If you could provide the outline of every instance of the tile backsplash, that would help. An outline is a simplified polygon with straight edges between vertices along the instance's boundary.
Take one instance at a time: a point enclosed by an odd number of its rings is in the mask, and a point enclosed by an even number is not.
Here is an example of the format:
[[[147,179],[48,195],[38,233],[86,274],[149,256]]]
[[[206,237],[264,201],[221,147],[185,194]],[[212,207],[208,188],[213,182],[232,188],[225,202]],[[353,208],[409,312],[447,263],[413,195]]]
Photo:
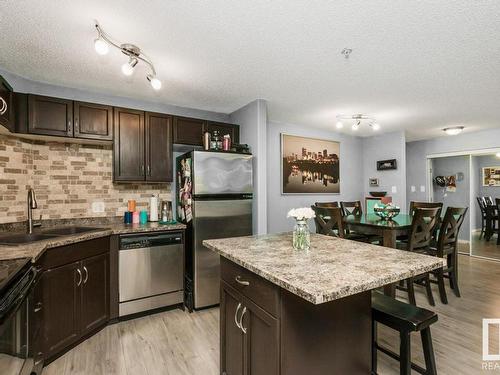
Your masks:
[[[161,199],[171,199],[171,184],[112,184],[112,145],[89,145],[28,140],[0,134],[0,223],[19,222],[27,219],[26,197],[28,187],[32,186],[35,190],[39,208],[33,212],[36,220],[41,213],[44,219],[60,219],[107,216],[118,216],[124,214],[129,199],[136,199],[139,208],[147,209],[150,194],[159,194]],[[103,202],[106,210],[101,213],[93,213],[92,202]]]

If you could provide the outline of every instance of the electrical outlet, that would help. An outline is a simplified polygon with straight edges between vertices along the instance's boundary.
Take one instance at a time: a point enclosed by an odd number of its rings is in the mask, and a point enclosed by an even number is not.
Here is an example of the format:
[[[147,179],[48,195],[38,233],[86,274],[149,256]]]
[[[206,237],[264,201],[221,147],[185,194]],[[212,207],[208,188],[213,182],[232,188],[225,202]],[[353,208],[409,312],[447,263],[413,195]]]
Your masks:
[[[394,193],[397,193],[397,187],[396,186],[392,186],[391,190],[393,194]]]
[[[412,184],[411,188],[411,192],[414,192],[412,193],[416,192],[416,186],[413,186]]]
[[[421,185],[420,188],[420,192],[424,193],[425,191],[426,190],[424,185]]]
[[[92,203],[92,212],[95,213],[103,213],[105,210],[105,206],[104,202],[100,201],[97,201]]]

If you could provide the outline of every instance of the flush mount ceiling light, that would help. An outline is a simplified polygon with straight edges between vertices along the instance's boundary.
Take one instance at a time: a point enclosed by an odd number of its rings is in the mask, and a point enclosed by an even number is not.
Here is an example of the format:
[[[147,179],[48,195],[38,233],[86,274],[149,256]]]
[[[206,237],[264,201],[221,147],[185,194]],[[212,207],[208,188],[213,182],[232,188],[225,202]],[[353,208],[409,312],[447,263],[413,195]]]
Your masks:
[[[339,129],[343,128],[343,122],[349,121],[353,123],[351,127],[353,131],[356,131],[364,124],[368,125],[374,131],[380,130],[380,125],[376,121],[374,117],[366,115],[360,114],[353,115],[337,115],[336,117],[337,121],[336,126]]]
[[[442,129],[447,135],[457,135],[461,133],[464,129],[466,127],[462,126],[455,126],[453,127],[449,127]]]
[[[127,62],[122,65],[121,70],[124,75],[129,76],[134,73],[136,65],[140,62],[144,63],[150,68],[150,73],[145,76],[147,80],[155,90],[160,90],[162,85],[161,81],[156,76],[156,72],[152,62],[141,50],[140,48],[135,45],[127,43],[121,44],[115,41],[104,32],[97,22],[95,22],[95,27],[98,34],[97,38],[94,41],[94,45],[96,52],[100,55],[106,55],[109,51],[109,46],[112,46],[118,49],[129,58]]]

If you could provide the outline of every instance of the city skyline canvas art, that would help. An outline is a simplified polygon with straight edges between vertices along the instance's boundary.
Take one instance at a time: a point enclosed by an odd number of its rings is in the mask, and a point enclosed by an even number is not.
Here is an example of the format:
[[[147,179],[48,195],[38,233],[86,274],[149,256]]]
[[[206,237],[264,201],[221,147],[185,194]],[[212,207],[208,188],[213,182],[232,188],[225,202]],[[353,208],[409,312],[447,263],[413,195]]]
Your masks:
[[[340,143],[335,141],[325,140],[292,135],[285,134],[281,134],[281,164],[282,194],[336,194],[340,193]]]

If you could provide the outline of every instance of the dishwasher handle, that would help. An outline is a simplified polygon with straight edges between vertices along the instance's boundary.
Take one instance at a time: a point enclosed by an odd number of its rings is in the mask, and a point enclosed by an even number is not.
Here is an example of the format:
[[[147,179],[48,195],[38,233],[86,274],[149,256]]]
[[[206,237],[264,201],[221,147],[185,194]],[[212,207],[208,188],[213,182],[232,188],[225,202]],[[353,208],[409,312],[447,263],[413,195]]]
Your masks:
[[[166,246],[183,244],[183,236],[181,232],[171,232],[173,233],[147,234],[140,234],[124,235],[120,236],[120,250],[124,250],[142,248],[149,247]]]

